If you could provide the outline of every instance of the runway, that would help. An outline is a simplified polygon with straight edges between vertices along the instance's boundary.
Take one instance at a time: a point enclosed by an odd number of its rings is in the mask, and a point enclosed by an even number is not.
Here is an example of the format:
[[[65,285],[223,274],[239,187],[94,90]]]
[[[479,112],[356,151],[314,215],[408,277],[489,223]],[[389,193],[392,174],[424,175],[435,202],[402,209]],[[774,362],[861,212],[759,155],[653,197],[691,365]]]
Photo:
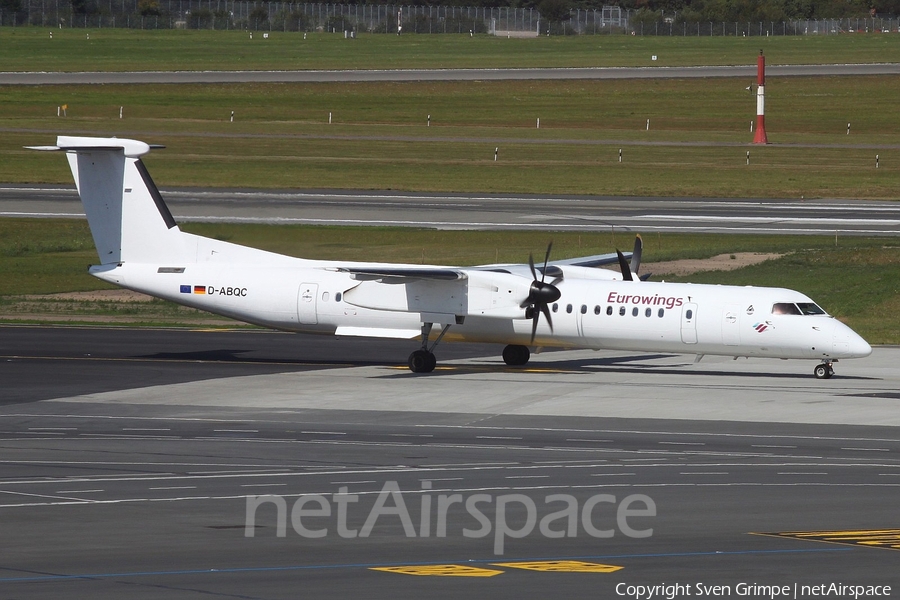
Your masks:
[[[896,500],[900,479],[898,348],[879,348],[867,359],[839,363],[833,380],[815,380],[808,362],[704,359],[700,364],[685,356],[560,351],[538,355],[526,370],[506,368],[493,347],[441,345],[435,375],[413,375],[402,367],[410,343],[363,342],[255,331],[220,332],[83,328],[1,327],[0,380],[15,382],[0,389],[0,516],[5,544],[0,553],[0,587],[12,597],[283,598],[361,595],[368,598],[460,598],[622,597],[618,585],[719,584],[735,590],[740,582],[785,586],[821,584],[900,585]],[[548,518],[566,506],[563,496],[578,504],[576,519]],[[263,494],[274,498],[256,510],[248,531],[247,505]],[[286,507],[284,537],[279,537],[277,497]],[[488,533],[466,503],[472,501],[491,528]],[[618,510],[628,500],[632,511],[623,526]],[[536,519],[529,531],[528,502],[534,503]],[[383,512],[365,529],[381,498]],[[298,497],[319,498],[296,509]]]
[[[283,191],[192,189],[161,190],[177,221],[376,226],[401,226],[444,229],[501,229],[574,231],[677,232],[874,235],[895,236],[900,232],[900,205],[889,202],[843,200],[658,198],[636,197],[432,194],[360,191],[305,190]],[[83,218],[83,208],[74,189],[67,186],[6,186],[0,187],[0,216]]]
[[[735,77],[756,77],[756,65],[736,66],[559,68],[481,69],[443,69],[308,71],[180,71],[156,72],[0,72],[0,85],[46,85],[145,84],[276,83],[450,81],[635,79]],[[892,63],[877,64],[769,65],[767,69],[770,77],[893,75],[900,74],[900,64]]]

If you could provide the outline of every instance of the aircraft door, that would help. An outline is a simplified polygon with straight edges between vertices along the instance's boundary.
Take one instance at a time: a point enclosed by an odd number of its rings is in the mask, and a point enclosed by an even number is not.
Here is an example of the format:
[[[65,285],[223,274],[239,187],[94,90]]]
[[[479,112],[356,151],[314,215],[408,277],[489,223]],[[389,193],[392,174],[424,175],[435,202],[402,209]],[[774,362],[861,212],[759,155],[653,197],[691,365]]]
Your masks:
[[[730,305],[725,307],[723,315],[722,329],[723,345],[735,346],[740,344],[740,306],[736,305]]]
[[[317,315],[316,306],[318,291],[318,285],[314,283],[302,283],[299,288],[297,305],[298,307],[298,317],[300,324],[317,324]]]
[[[682,310],[681,331],[682,342],[688,344],[697,344],[697,339],[696,323],[697,317],[697,303],[685,303]]]

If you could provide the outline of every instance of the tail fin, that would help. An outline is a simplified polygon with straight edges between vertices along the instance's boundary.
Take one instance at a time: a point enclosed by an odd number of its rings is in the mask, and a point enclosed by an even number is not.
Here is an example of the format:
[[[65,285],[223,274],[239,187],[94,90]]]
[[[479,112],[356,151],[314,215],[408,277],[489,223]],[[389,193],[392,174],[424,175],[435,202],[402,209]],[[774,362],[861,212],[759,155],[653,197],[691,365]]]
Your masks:
[[[127,263],[161,263],[189,259],[184,242],[184,238],[140,158],[151,150],[151,146],[143,142],[126,139],[58,136],[57,146],[37,147],[33,149],[65,151],[89,224],[101,263],[105,265]]]

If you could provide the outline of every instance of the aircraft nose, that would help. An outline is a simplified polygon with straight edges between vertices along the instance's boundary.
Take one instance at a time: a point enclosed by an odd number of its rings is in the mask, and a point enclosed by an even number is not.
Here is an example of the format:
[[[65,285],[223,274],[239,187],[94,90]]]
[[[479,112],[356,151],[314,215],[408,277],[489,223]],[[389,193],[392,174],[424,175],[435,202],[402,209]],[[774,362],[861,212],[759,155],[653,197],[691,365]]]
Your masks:
[[[849,327],[837,320],[833,337],[833,351],[835,356],[850,358],[862,358],[870,355],[872,351],[870,344]]]
[[[854,332],[853,332],[850,338],[850,345],[849,352],[851,357],[858,357],[860,358],[868,356],[872,353],[872,348],[869,343],[860,336]]]

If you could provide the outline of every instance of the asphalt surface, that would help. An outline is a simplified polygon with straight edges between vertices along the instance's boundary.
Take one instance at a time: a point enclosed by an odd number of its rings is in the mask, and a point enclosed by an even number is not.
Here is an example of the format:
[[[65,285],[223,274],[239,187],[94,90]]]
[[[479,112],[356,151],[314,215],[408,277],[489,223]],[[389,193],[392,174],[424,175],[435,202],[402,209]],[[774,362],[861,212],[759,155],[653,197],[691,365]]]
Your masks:
[[[193,381],[285,372],[380,365],[389,366],[405,365],[409,353],[417,348],[417,342],[393,340],[373,340],[367,344],[326,336],[314,336],[258,330],[197,330],[82,327],[38,327],[0,326],[0,406],[76,395]],[[455,343],[441,350],[449,360],[483,355],[486,351],[499,354],[503,347]],[[45,366],[52,367],[53,377],[39,376]]]
[[[756,65],[736,66],[659,67],[571,68],[471,69],[349,70],[331,71],[199,71],[149,72],[0,72],[0,85],[93,84],[162,84],[185,83],[348,82],[386,81],[480,81],[505,80],[630,79],[736,77],[755,77]],[[805,65],[766,65],[769,77],[870,75],[900,75],[900,64],[885,63],[881,64]]]
[[[834,380],[814,381],[805,363],[708,360],[697,366],[682,357],[555,353],[537,357],[531,369],[506,369],[496,359],[500,348],[442,345],[434,376],[415,376],[403,368],[409,342],[372,342],[257,332],[2,327],[0,339],[0,593],[11,598],[293,598],[300,597],[459,598],[629,597],[627,585],[681,584],[677,597],[708,597],[717,583],[733,596],[772,598],[771,591],[747,590],[747,584],[788,586],[798,598],[812,598],[799,585],[900,586],[900,542],[896,512],[900,474],[897,349],[877,349],[871,358],[840,365]],[[449,227],[535,226],[609,227],[603,213],[617,213],[618,227],[650,230],[691,215],[709,227],[778,227],[773,221],[793,222],[784,229],[897,230],[889,205],[822,202],[780,210],[775,203],[686,201],[680,214],[659,218],[657,199],[444,198],[412,215],[411,207],[431,197],[383,197],[371,222],[398,218]],[[534,73],[525,71],[313,73],[314,80],[487,78],[752,76],[748,68],[692,70],[575,70]],[[157,83],[177,81],[310,81],[309,74],[2,74],[0,83]],[[361,198],[248,195],[268,217],[343,221]],[[238,219],[228,208],[245,193],[218,192],[219,217],[189,193],[183,208],[170,197],[176,215]],[[800,75],[898,73],[898,65],[791,67]],[[475,226],[439,216],[449,200],[482,217]],[[272,495],[273,502],[248,511],[259,495]],[[278,499],[284,500],[284,534],[279,536]],[[317,499],[298,505],[298,497],[311,494]]]
[[[846,424],[863,397],[877,391],[882,423],[896,411],[896,349],[878,349],[872,359],[846,363],[829,382],[814,381],[802,362],[763,361],[676,367],[668,357],[600,357],[595,373],[564,352],[541,356],[534,372],[500,367],[492,347],[442,345],[436,376],[417,376],[397,368],[407,347],[263,332],[0,327],[0,381],[18,381],[15,398],[5,388],[0,414],[0,588],[4,597],[52,598],[286,598],[307,597],[424,598],[615,598],[625,585],[691,584],[691,592],[677,597],[699,597],[697,583],[726,585],[736,597],[739,585],[889,585],[900,586],[900,552],[888,548],[886,528],[896,528],[896,502],[900,478],[900,438],[895,427]],[[643,393],[656,396],[659,408],[640,417],[523,414],[542,397],[565,406],[578,385],[601,391],[606,383],[626,406]],[[740,405],[767,404],[773,422],[676,418],[666,409],[668,390],[681,386]],[[776,422],[792,392],[816,386],[820,395],[807,414],[827,414],[822,423]],[[826,543],[777,533],[872,530],[867,545]],[[285,532],[278,536],[277,499],[256,509],[248,531],[247,502],[263,494],[284,498]],[[578,510],[570,536],[550,537],[570,526],[567,516],[537,524],[572,501]],[[343,408],[321,391],[318,380],[356,404]],[[492,528],[490,534],[464,502],[485,493],[477,506]],[[359,535],[380,500],[382,506],[367,537]],[[634,513],[619,523],[616,513],[627,498]],[[280,385],[293,390],[288,404],[273,397]],[[843,410],[836,412],[828,405],[832,394],[842,393]],[[537,511],[533,531],[527,532],[529,500]],[[719,371],[718,391],[699,389]],[[322,497],[293,509],[302,494]],[[330,516],[315,515],[320,501],[332,509]],[[441,509],[446,516],[446,535],[439,535]],[[502,522],[513,534],[496,536]],[[588,527],[580,513],[590,505]],[[742,597],[771,597],[757,590]],[[458,493],[460,501],[437,508]],[[324,538],[305,535],[325,528]],[[60,386],[48,395],[48,380]]]
[[[164,197],[177,221],[289,223],[322,225],[399,226],[450,229],[524,229],[588,231],[669,232],[896,235],[900,232],[900,205],[889,202],[841,200],[730,199],[569,196],[429,194],[316,190],[274,191],[198,189],[163,190]],[[0,191],[0,216],[84,218],[83,208],[74,189],[67,186],[1,186]]]

